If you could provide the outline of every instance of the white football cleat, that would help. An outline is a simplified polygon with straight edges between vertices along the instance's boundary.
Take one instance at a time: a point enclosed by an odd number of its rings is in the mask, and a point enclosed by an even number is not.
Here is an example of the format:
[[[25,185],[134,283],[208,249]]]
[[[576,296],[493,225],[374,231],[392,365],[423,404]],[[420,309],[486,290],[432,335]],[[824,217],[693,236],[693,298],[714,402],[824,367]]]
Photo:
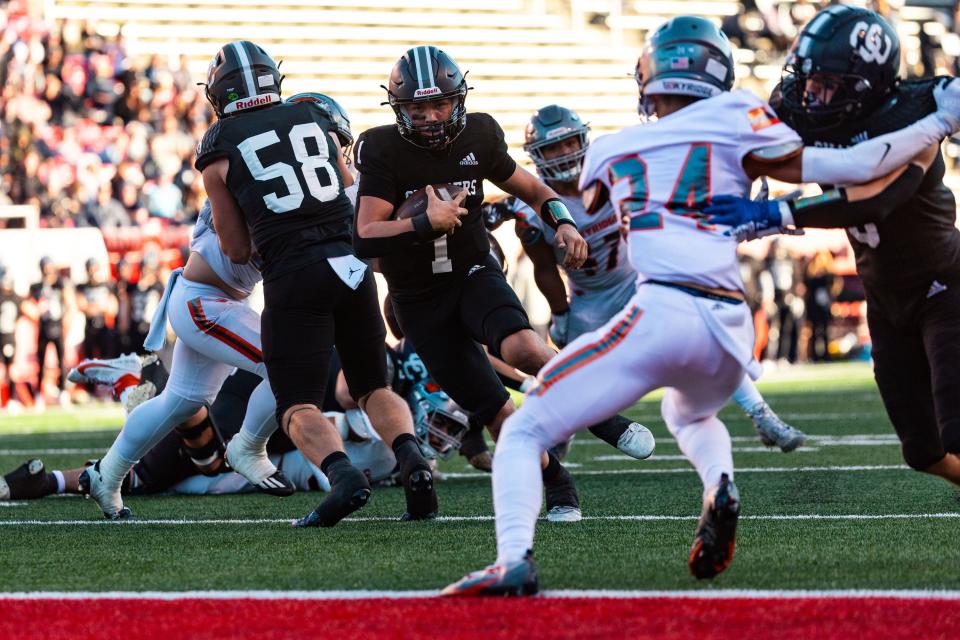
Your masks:
[[[69,371],[67,378],[72,382],[79,384],[97,384],[112,387],[115,394],[119,395],[122,390],[130,386],[134,386],[140,383],[142,365],[140,356],[131,352],[112,359],[84,359],[74,368]]]
[[[804,432],[784,422],[769,406],[766,402],[760,402],[747,413],[753,422],[757,433],[762,443],[767,447],[777,446],[784,452],[791,452],[804,444],[807,437]]]
[[[579,522],[583,518],[581,508],[574,506],[553,506],[547,513],[546,517],[549,522]]]
[[[225,455],[228,465],[236,472],[245,478],[248,482],[259,490],[269,494],[283,497],[291,495],[295,492],[295,487],[285,476],[269,459],[265,447],[259,451],[251,449],[242,440],[241,433],[230,440],[226,447]]]
[[[641,460],[648,458],[653,454],[656,443],[653,435],[648,428],[634,421],[620,437],[617,443],[617,448],[622,452],[636,459]]]
[[[123,505],[121,494],[119,486],[112,488],[106,487],[99,469],[101,461],[98,460],[94,465],[86,468],[79,477],[79,486],[81,493],[94,500],[98,505],[106,518],[110,520],[125,520],[134,518],[131,510]]]

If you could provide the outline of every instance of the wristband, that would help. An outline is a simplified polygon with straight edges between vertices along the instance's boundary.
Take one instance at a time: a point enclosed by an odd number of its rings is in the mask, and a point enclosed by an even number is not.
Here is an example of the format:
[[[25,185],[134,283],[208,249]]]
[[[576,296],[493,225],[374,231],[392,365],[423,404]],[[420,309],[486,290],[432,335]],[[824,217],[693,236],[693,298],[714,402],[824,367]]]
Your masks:
[[[411,219],[414,231],[419,239],[430,240],[435,233],[435,231],[432,227],[427,214],[425,213],[415,216]]]
[[[556,230],[560,224],[570,224],[576,229],[577,227],[575,222],[564,203],[558,198],[550,198],[543,203],[540,212],[541,219],[549,225],[552,229]]]
[[[828,190],[819,195],[801,198],[780,203],[780,210],[782,218],[781,226],[790,226],[796,224],[796,218],[795,214],[802,214],[806,212],[833,205],[842,204],[848,201],[846,189],[841,187]]]

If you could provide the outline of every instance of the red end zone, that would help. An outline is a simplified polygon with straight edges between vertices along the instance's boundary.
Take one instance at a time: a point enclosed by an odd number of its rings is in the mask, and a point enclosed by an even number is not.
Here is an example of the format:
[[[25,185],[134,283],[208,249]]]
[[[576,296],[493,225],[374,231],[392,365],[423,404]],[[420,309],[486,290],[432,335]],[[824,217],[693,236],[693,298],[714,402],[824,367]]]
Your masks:
[[[461,638],[468,639],[515,638],[727,638],[738,640],[753,638],[922,638],[955,637],[960,625],[960,602],[955,599],[878,597],[726,598],[671,597],[667,598],[542,597],[525,599],[455,599],[423,598],[319,599],[247,599],[193,598],[173,600],[132,598],[100,599],[0,599],[0,638],[150,637],[171,640],[178,638],[298,637],[349,638]]]

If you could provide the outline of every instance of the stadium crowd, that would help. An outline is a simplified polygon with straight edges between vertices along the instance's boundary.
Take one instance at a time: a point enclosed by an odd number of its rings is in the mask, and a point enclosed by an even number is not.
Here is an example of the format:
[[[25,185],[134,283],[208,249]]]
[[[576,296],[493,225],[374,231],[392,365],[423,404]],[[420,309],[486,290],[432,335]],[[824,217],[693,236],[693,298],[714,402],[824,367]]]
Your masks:
[[[0,15],[0,204],[36,205],[41,228],[95,227],[104,230],[139,227],[149,223],[164,227],[193,224],[204,199],[202,184],[192,164],[196,144],[213,119],[201,88],[193,83],[183,56],[175,62],[159,56],[140,58],[128,54],[122,33],[107,34],[95,24],[73,20],[44,21],[31,14],[27,0],[11,0]],[[0,330],[5,337],[12,333],[10,317],[25,316],[37,322],[37,346],[63,354],[70,316],[83,317],[79,357],[113,357],[121,353],[139,350],[169,268],[178,265],[139,253],[125,258],[122,251],[112,251],[112,264],[88,264],[87,279],[74,283],[57,271],[56,287],[63,312],[49,304],[50,289],[39,282],[25,300],[0,285],[0,303],[5,305]],[[801,260],[774,244],[765,260],[744,257],[744,269],[762,336],[758,342],[757,357],[784,363],[827,360],[850,350],[829,344],[843,335],[834,325],[834,302],[857,301],[857,291],[838,273],[829,250]],[[724,21],[723,27],[737,44],[762,56],[782,56],[797,30],[824,2],[774,3],[746,0],[743,12]],[[956,34],[956,18],[942,37],[929,36],[922,27],[920,56],[907,60],[908,75],[931,75],[938,67],[960,72],[960,58],[949,55],[942,41]],[[40,372],[10,376],[13,357],[5,350],[2,400],[42,394],[42,362],[53,362],[47,353],[39,353]],[[57,363],[56,392],[64,399],[63,367]],[[0,229],[15,224],[0,217]],[[27,391],[15,389],[14,381],[25,383]],[[955,165],[960,154],[951,153]]]

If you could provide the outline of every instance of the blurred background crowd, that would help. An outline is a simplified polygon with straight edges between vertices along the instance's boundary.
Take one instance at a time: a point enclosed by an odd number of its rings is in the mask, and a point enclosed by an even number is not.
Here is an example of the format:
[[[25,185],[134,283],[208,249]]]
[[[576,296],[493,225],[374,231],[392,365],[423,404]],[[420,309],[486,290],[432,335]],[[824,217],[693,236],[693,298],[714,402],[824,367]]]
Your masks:
[[[4,2],[0,22],[0,211],[23,211],[10,205],[28,205],[31,215],[0,215],[0,243],[16,229],[95,229],[104,242],[94,257],[66,259],[54,246],[34,246],[30,282],[14,279],[10,256],[0,253],[0,343],[3,371],[0,406],[79,401],[83,394],[64,382],[64,371],[81,357],[110,357],[139,349],[170,269],[183,263],[192,225],[203,202],[202,184],[192,166],[194,147],[213,119],[201,86],[205,62],[175,42],[161,51],[142,44],[149,27],[139,30],[140,45],[132,46],[122,20],[102,20],[114,5],[135,11],[137,2],[104,2],[99,20],[76,17],[86,5],[44,3],[15,0]],[[758,359],[779,363],[869,356],[868,338],[862,326],[862,296],[845,244],[811,246],[774,242],[743,255],[743,272],[755,313]],[[721,24],[736,45],[740,85],[764,95],[777,80],[784,55],[800,27],[827,2],[808,0],[712,0],[693,4],[717,7]],[[960,39],[957,35],[957,1],[901,2],[859,2],[881,11],[914,45],[904,47],[903,71],[907,77],[960,72]],[[688,2],[563,2],[515,0],[521,14],[556,14],[588,34],[615,34],[627,58],[634,57],[646,28],[681,10]],[[378,99],[363,94],[349,95],[351,76],[330,84],[352,114],[354,104],[376,110]],[[632,111],[625,110],[607,121],[597,116],[594,135],[633,123]],[[522,103],[507,135],[514,147],[529,109]],[[518,289],[535,292],[521,260],[511,272]],[[295,54],[284,69],[292,72],[284,93],[301,76]],[[526,298],[536,321],[543,304],[533,292]],[[636,91],[619,77],[612,81],[627,98]],[[394,59],[408,44],[392,44],[383,59]],[[358,110],[354,134],[363,129],[367,112]],[[947,149],[955,171],[959,154],[956,146]],[[555,100],[548,94],[528,98],[544,104]],[[220,46],[203,44],[207,59]],[[389,62],[372,74],[386,76]],[[590,121],[590,109],[574,105]],[[472,105],[499,115],[496,107]],[[245,36],[258,40],[256,30]]]

